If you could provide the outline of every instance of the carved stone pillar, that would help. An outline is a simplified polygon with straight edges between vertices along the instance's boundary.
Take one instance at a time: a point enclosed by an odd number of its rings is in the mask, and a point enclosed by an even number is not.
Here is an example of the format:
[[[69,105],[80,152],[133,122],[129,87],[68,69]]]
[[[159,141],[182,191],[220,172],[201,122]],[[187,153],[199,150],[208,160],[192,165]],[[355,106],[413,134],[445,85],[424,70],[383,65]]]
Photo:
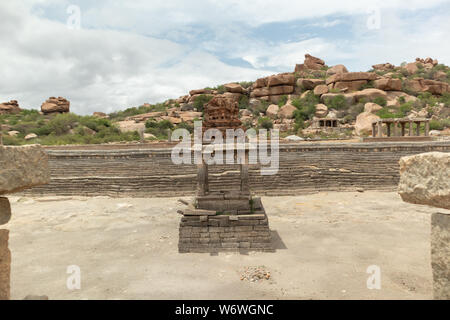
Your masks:
[[[241,188],[241,192],[246,194],[250,192],[249,181],[249,154],[246,150],[245,154],[245,158],[244,163],[240,164],[240,170]]]
[[[209,192],[208,171],[208,165],[204,162],[202,160],[202,163],[197,165],[197,194],[201,196],[207,195],[205,194]]]
[[[382,137],[383,130],[382,129],[382,122],[380,121],[377,123],[378,127],[378,137]]]

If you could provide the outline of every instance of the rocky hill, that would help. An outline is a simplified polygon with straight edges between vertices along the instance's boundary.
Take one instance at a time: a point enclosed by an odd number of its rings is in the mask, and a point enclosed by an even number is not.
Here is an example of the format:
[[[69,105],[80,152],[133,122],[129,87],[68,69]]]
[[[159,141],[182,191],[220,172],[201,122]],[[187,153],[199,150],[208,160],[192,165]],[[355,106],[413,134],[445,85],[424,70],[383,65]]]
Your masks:
[[[90,118],[68,114],[70,102],[62,97],[49,99],[42,104],[41,112],[20,109],[17,101],[0,104],[0,124],[6,144],[40,143],[49,144],[82,143],[100,143],[120,141],[135,141],[140,139],[138,132],[144,132],[145,139],[158,140],[167,139],[167,130],[181,127],[192,130],[193,121],[202,118],[203,106],[214,97],[220,95],[239,103],[241,121],[246,127],[279,129],[282,137],[293,135],[304,138],[348,138],[367,135],[371,129],[371,122],[380,118],[430,118],[431,135],[450,135],[450,68],[431,58],[421,59],[396,66],[390,63],[375,64],[368,72],[349,72],[344,65],[327,66],[322,59],[307,54],[303,64],[297,64],[292,72],[283,73],[257,79],[253,82],[229,83],[215,87],[191,90],[189,94],[154,105],[148,103],[108,115],[97,111]]]

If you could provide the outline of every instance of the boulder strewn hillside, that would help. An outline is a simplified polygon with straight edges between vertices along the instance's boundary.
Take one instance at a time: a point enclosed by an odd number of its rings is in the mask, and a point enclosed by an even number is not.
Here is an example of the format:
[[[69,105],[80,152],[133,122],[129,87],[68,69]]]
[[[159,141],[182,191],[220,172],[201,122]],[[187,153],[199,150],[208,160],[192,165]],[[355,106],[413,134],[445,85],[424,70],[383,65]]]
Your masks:
[[[139,132],[145,130],[144,138],[156,140],[167,139],[167,129],[184,128],[193,131],[193,121],[202,119],[203,106],[216,96],[221,95],[234,100],[239,104],[241,121],[245,127],[274,128],[281,130],[281,136],[296,135],[305,138],[348,138],[367,135],[370,131],[372,121],[381,118],[430,118],[431,135],[450,135],[450,68],[431,58],[420,59],[396,66],[388,62],[373,65],[371,70],[364,72],[351,72],[343,65],[328,66],[322,59],[307,54],[303,63],[296,65],[294,71],[272,75],[249,82],[229,83],[211,88],[198,88],[181,97],[152,105],[148,103],[107,115],[97,111],[92,117],[80,117],[69,113],[70,102],[63,98],[50,98],[41,107],[42,112],[24,110],[20,111],[17,101],[0,104],[0,124],[6,144],[39,143],[49,144],[78,143],[101,143],[119,141],[137,141],[141,139]],[[317,127],[321,119],[337,120],[339,130],[324,130]]]

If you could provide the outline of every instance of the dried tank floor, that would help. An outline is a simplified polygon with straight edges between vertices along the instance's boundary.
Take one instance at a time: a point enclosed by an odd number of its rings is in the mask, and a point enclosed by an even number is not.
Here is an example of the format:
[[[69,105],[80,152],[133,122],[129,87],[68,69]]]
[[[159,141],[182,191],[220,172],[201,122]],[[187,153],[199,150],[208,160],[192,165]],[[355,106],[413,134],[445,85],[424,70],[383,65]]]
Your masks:
[[[177,249],[179,216],[176,210],[184,206],[174,198],[161,198],[49,197],[43,198],[11,197],[13,216],[9,224],[3,227],[10,229],[10,248],[12,252],[11,299],[23,299],[27,294],[46,295],[51,299],[359,299],[432,299],[432,277],[430,263],[430,214],[441,209],[404,203],[396,193],[367,191],[363,193],[351,192],[323,192],[310,195],[262,198],[267,214],[277,250],[273,253],[261,253],[179,254]],[[67,290],[67,268],[70,264],[81,267],[81,290]],[[366,271],[371,264],[381,267],[381,290],[369,290],[366,283],[369,276]],[[258,281],[249,281],[245,273],[254,269],[261,269],[271,275]]]

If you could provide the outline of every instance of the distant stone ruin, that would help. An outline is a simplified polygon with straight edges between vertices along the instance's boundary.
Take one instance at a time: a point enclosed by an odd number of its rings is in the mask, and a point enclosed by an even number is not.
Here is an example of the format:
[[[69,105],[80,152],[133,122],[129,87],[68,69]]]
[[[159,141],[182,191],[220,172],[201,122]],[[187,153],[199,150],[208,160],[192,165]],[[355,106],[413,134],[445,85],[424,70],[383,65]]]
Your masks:
[[[383,119],[379,119],[372,122],[372,138],[365,138],[364,141],[381,141],[379,140],[387,141],[395,139],[400,139],[413,141],[417,141],[432,140],[429,135],[430,127],[429,123],[431,119],[421,118],[410,119],[404,118],[387,118]],[[421,124],[423,124],[424,134],[425,135],[421,136]],[[383,123],[386,128],[386,135],[383,135]],[[408,128],[408,134],[406,134],[406,128]]]

